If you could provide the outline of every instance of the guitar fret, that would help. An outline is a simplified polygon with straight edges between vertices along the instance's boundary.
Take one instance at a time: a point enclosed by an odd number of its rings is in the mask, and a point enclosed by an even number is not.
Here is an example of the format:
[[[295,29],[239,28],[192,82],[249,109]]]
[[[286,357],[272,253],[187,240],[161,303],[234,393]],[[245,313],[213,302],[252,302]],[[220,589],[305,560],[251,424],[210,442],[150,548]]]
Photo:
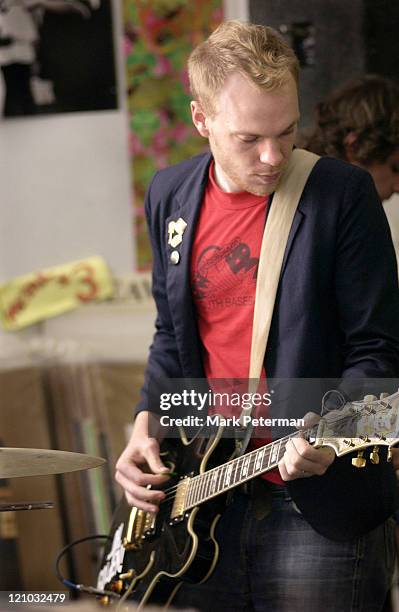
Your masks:
[[[253,477],[255,473],[256,459],[256,452],[251,452],[250,455],[250,462],[251,474]]]
[[[210,472],[206,472],[206,473],[204,476],[205,482],[205,486],[204,491],[205,497],[209,497],[209,492],[211,481],[211,476]]]
[[[242,478],[242,470],[243,456],[242,456],[238,458],[237,463],[238,482],[240,482]]]
[[[189,482],[187,494],[185,502],[185,508],[186,508],[191,505],[190,504],[192,492],[192,480]]]
[[[214,469],[210,472],[212,473],[210,486],[210,490],[211,494],[215,493],[215,492],[217,489],[218,469]]]
[[[209,476],[208,472],[204,472],[206,473],[202,475],[202,480],[203,484],[202,489],[201,502],[204,498],[205,500],[208,496],[208,476]]]
[[[231,482],[232,469],[233,469],[231,464],[227,464],[225,474],[223,483],[224,487],[225,488],[230,486]]]
[[[220,485],[221,489],[219,490],[223,491],[226,487],[225,488],[225,483],[227,468],[226,464],[224,464],[222,470],[221,480]]]
[[[194,477],[190,483],[189,492],[189,502],[190,506],[195,504],[194,503],[195,491],[196,479],[195,481]]]
[[[267,447],[265,446],[257,450],[257,455],[255,464],[257,473],[258,472],[260,472],[263,467],[263,461],[266,450]]]
[[[277,442],[273,442],[269,459],[268,467],[270,467],[278,462],[279,458],[279,449],[276,447],[279,446],[275,443]]]
[[[277,462],[279,462],[283,455],[285,451],[285,446],[283,450],[281,448],[283,440],[284,439],[280,439],[278,442],[278,453]]]
[[[234,484],[237,484],[239,482],[239,478],[237,475],[238,473],[239,463],[238,459],[236,459],[233,461],[234,467],[234,475],[233,480]]]
[[[250,459],[248,455],[244,455],[243,457],[244,457],[243,463],[241,471],[241,475],[245,477],[243,478],[246,478],[248,474],[248,466]]]
[[[198,492],[200,482],[200,478],[197,476],[194,480],[193,502],[194,505],[196,505],[198,501],[199,497]]]
[[[199,492],[199,496],[198,501],[200,501],[203,499],[204,495],[205,479],[203,474],[201,474],[200,477]]]
[[[219,466],[217,469],[218,473],[217,488],[218,493],[221,489],[220,482],[221,484],[222,472],[222,467]]]

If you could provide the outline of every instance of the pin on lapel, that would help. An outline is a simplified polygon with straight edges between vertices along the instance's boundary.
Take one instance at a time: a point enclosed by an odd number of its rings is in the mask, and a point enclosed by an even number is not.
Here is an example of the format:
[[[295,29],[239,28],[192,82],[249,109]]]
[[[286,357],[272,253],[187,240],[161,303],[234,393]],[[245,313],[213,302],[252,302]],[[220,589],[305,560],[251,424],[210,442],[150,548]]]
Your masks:
[[[174,248],[176,248],[182,241],[184,231],[188,224],[181,218],[176,221],[170,221],[168,225],[168,244]]]

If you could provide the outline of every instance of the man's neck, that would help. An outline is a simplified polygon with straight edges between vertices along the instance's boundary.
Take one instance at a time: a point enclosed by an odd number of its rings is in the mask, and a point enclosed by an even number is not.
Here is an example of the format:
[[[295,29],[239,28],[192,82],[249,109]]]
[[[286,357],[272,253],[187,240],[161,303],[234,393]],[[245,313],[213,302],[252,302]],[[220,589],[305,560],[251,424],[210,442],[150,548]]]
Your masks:
[[[229,179],[217,163],[215,160],[214,169],[214,179],[219,188],[223,191],[229,193],[235,193],[243,191]]]

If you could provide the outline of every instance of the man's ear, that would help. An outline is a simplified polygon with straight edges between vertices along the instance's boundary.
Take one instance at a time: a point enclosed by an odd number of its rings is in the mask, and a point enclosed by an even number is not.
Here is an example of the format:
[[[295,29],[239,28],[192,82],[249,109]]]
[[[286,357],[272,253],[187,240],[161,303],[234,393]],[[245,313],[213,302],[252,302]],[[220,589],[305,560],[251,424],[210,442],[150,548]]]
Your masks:
[[[356,159],[354,153],[354,145],[357,139],[357,134],[352,131],[348,133],[344,139],[344,146],[346,158],[348,162],[352,163],[356,163]]]
[[[190,106],[191,110],[192,120],[196,128],[200,135],[206,138],[209,136],[209,130],[207,126],[207,117],[199,101],[191,101]]]

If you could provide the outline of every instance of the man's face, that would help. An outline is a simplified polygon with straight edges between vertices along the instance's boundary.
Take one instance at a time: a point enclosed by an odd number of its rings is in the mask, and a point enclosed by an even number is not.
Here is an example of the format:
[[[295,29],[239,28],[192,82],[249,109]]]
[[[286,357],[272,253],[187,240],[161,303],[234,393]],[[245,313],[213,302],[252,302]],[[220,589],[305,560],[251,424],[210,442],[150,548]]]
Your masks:
[[[365,166],[372,176],[378,193],[382,201],[388,199],[395,193],[399,193],[399,149],[398,149],[389,156],[385,162],[373,162]]]
[[[227,80],[216,101],[216,112],[212,117],[208,116],[197,101],[191,103],[193,121],[201,135],[208,138],[215,161],[215,178],[220,187],[227,192],[247,191],[256,195],[265,196],[275,191],[283,171],[289,160],[294,144],[299,114],[297,88],[293,77],[289,75],[284,85],[273,91],[266,91],[261,89],[239,73],[233,73]]]

